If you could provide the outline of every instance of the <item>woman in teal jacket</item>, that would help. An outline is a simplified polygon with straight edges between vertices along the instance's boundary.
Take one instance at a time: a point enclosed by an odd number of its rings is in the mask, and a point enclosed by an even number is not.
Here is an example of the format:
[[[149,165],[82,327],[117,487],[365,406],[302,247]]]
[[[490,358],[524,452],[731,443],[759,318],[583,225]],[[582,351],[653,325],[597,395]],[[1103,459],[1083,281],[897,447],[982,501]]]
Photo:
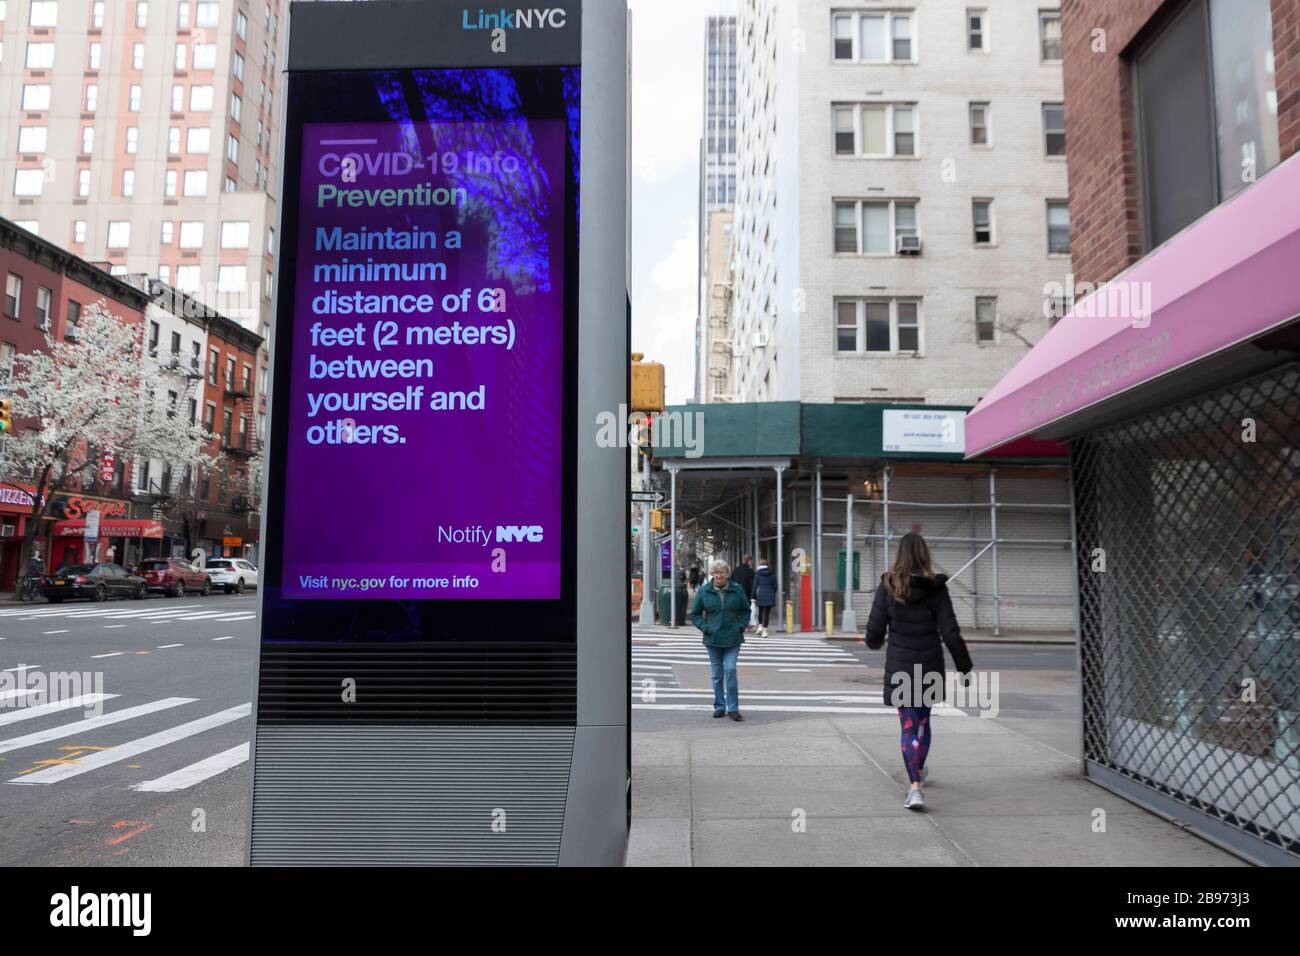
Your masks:
[[[743,720],[738,703],[737,661],[750,613],[749,597],[741,586],[729,580],[729,566],[723,562],[713,564],[710,581],[697,590],[690,614],[691,623],[700,630],[709,656],[714,699],[714,719],[727,716],[736,721]]]

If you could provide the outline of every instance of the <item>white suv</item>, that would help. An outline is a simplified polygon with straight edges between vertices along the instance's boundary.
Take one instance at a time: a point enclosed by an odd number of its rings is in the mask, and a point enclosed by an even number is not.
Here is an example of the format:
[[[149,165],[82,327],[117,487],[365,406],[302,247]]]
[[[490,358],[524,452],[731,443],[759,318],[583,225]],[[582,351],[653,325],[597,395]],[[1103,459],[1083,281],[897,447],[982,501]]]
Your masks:
[[[222,588],[228,593],[241,593],[247,588],[256,588],[258,583],[258,573],[257,568],[244,559],[215,558],[207,561],[206,570],[214,588]]]

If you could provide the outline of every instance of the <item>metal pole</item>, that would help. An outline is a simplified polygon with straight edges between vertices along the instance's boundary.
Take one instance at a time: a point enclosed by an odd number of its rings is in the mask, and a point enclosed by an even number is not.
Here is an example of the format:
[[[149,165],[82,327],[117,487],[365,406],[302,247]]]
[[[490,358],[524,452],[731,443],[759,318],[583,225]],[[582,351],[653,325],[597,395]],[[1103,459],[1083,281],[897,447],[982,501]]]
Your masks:
[[[655,582],[655,569],[657,565],[657,556],[653,555],[653,533],[651,529],[651,515],[653,504],[646,502],[642,508],[641,539],[643,582],[643,592],[639,615],[639,623],[643,625],[654,625],[654,596],[657,592],[653,586]],[[643,460],[643,476],[642,487],[643,491],[651,491],[651,467],[649,455],[644,455]]]
[[[776,607],[778,615],[781,620],[780,627],[784,629],[784,576],[783,507],[783,476],[784,466],[776,466],[776,473],[776,578],[777,584]]]
[[[816,501],[814,510],[813,555],[813,586],[815,594],[814,611],[816,618],[816,626],[820,629],[824,624],[822,568],[823,548],[822,527],[823,515],[822,463],[818,461],[816,465],[815,486]]]
[[[853,519],[854,497],[850,491],[846,499],[846,531],[845,591],[844,606],[842,617],[842,629],[844,633],[857,633],[856,612],[853,606],[853,598],[854,594],[853,577],[854,539]]]
[[[760,554],[760,504],[759,499],[761,492],[759,487],[756,482],[753,489],[753,518],[754,522],[753,537],[753,541],[751,553],[756,562]]]
[[[1000,601],[999,578],[999,557],[997,519],[996,470],[991,468],[989,472],[989,486],[991,537],[993,620],[993,631],[995,636],[1000,636]]]
[[[670,504],[670,531],[669,544],[670,566],[668,587],[670,591],[670,617],[668,627],[676,627],[676,582],[677,578],[676,559],[676,488],[677,468],[670,468],[671,493]]]
[[[882,510],[883,532],[883,554],[882,567],[886,570],[891,567],[890,554],[889,494],[890,488],[890,468],[887,464],[882,470]]]

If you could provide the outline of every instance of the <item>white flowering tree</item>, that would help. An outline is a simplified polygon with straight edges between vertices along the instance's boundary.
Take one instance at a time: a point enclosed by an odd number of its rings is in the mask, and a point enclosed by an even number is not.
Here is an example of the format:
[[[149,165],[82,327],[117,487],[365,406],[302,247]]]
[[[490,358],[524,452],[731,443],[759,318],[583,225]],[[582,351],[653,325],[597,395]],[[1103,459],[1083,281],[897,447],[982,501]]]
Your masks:
[[[142,329],[117,318],[101,300],[85,308],[73,334],[61,342],[46,336],[46,349],[17,356],[11,384],[12,416],[25,427],[0,440],[0,475],[14,481],[27,475],[37,489],[24,541],[21,565],[25,568],[42,518],[48,507],[51,491],[95,467],[90,455],[111,452],[118,461],[156,459],[188,465],[198,474],[214,466],[215,460],[204,448],[214,438],[203,426],[158,400],[170,390],[184,395],[188,384],[184,377],[144,358]]]

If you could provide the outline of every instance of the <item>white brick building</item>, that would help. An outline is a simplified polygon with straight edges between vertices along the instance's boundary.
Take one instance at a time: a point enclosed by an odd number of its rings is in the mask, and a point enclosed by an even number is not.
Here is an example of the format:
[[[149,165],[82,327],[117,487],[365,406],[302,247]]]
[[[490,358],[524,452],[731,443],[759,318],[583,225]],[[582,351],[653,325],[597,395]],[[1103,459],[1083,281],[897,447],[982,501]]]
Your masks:
[[[974,404],[1048,328],[1044,288],[1069,272],[1067,191],[1058,20],[1052,3],[1006,0],[976,8],[958,0],[851,4],[826,0],[741,0],[738,43],[739,145],[735,275],[736,399]],[[920,244],[920,255],[898,255],[900,239]]]

